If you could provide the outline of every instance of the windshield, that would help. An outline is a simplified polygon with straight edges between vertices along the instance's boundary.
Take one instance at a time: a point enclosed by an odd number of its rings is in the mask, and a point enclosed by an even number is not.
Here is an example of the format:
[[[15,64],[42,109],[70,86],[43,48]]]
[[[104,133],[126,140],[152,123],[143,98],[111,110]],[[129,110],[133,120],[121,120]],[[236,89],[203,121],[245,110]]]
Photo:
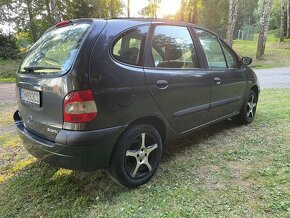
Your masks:
[[[83,23],[79,23],[66,26],[54,28],[43,35],[30,50],[29,52],[23,61],[20,68],[20,73],[50,74],[62,74],[67,72],[70,68],[73,62],[81,44],[86,33],[90,27],[90,24]]]

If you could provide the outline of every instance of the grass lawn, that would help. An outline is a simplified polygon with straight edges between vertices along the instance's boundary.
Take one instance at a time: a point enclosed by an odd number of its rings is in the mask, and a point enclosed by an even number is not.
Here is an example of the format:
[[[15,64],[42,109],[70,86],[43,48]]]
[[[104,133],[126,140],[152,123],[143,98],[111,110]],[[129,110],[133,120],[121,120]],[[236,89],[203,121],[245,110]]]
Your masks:
[[[280,43],[278,38],[275,38],[272,34],[268,36],[268,37],[266,45],[265,54],[261,60],[257,60],[256,57],[257,41],[246,41],[238,40],[234,41],[233,46],[234,49],[242,56],[248,56],[253,58],[253,62],[251,66],[252,67],[258,69],[274,68],[279,67],[290,66],[290,39],[285,39],[285,41],[281,43]]]
[[[19,65],[20,61],[21,60],[1,60],[0,58],[0,82],[14,82],[15,80],[15,74]]]
[[[218,216],[231,217],[235,216],[250,217],[290,217],[290,106],[289,101],[290,89],[280,89],[272,90],[266,89],[261,92],[256,118],[253,124],[245,126],[239,126],[230,121],[225,121],[197,132],[187,138],[166,146],[160,167],[152,181],[137,189],[129,190],[121,187],[112,182],[102,169],[81,180],[82,174],[63,169],[59,169],[38,161],[27,153],[15,132],[11,119],[16,104],[0,105],[0,217],[25,217],[29,216],[46,217],[179,217],[193,217],[197,216],[206,217]]]

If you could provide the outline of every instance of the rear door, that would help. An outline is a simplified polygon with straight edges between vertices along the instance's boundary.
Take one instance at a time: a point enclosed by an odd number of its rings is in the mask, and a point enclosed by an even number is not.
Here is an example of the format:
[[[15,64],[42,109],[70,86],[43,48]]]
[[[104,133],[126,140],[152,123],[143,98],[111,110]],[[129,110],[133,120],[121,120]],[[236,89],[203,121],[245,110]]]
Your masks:
[[[198,55],[199,52],[194,39],[191,36],[189,29],[185,26],[154,25],[151,30],[151,35],[147,46],[145,70],[146,79],[148,87],[154,99],[161,110],[172,127],[177,132],[183,132],[189,130],[202,124],[206,121],[208,112],[210,105],[210,101],[211,89],[208,71],[202,67],[202,61]]]
[[[238,58],[232,50],[216,36],[211,33],[201,29],[196,29],[196,32],[203,48],[207,61],[209,69],[210,79],[212,88],[211,101],[211,107],[209,115],[209,121],[215,120],[232,114],[238,112],[241,104],[246,90],[247,80],[246,72],[244,68],[239,68]]]
[[[84,80],[81,88],[75,81],[82,77],[81,72],[73,68],[73,64],[91,27],[91,22],[85,22],[75,23],[67,22],[55,27],[50,30],[39,39],[27,54],[22,63],[17,74],[17,83],[18,105],[25,127],[30,131],[42,137],[53,141],[59,131],[63,126],[63,104],[64,98],[67,94],[75,89],[84,89],[88,83]]]

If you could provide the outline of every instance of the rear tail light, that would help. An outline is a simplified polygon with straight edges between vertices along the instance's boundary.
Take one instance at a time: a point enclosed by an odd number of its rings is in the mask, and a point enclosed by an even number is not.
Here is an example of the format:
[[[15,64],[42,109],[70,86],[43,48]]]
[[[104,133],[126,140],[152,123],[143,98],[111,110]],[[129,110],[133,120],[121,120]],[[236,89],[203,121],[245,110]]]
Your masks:
[[[78,91],[72,92],[67,95],[64,100],[64,122],[75,123],[81,123],[88,122],[96,118],[97,114],[97,109],[92,92],[91,90],[82,90]]]

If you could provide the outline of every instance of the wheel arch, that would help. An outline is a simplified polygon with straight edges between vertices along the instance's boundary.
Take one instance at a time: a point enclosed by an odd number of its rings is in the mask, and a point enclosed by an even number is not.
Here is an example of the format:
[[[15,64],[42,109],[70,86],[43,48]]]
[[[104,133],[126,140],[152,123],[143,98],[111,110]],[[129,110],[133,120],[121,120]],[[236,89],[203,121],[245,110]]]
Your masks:
[[[129,124],[123,131],[118,138],[111,154],[110,160],[109,163],[111,165],[113,155],[116,149],[116,145],[120,138],[124,133],[124,132],[132,127],[137,125],[140,124],[150,125],[154,127],[159,133],[161,137],[163,145],[166,142],[168,130],[168,126],[166,124],[164,120],[163,120],[159,117],[153,115],[149,115],[147,116],[138,118],[130,123]]]
[[[161,137],[163,144],[166,140],[167,136],[167,128],[165,123],[161,118],[154,116],[145,116],[147,117],[142,117],[137,119],[130,123],[126,129],[128,129],[139,124],[145,124],[153,126],[159,133]]]
[[[252,86],[251,86],[250,90],[253,90],[257,95],[258,98],[259,94],[259,89],[257,85],[255,84]]]

